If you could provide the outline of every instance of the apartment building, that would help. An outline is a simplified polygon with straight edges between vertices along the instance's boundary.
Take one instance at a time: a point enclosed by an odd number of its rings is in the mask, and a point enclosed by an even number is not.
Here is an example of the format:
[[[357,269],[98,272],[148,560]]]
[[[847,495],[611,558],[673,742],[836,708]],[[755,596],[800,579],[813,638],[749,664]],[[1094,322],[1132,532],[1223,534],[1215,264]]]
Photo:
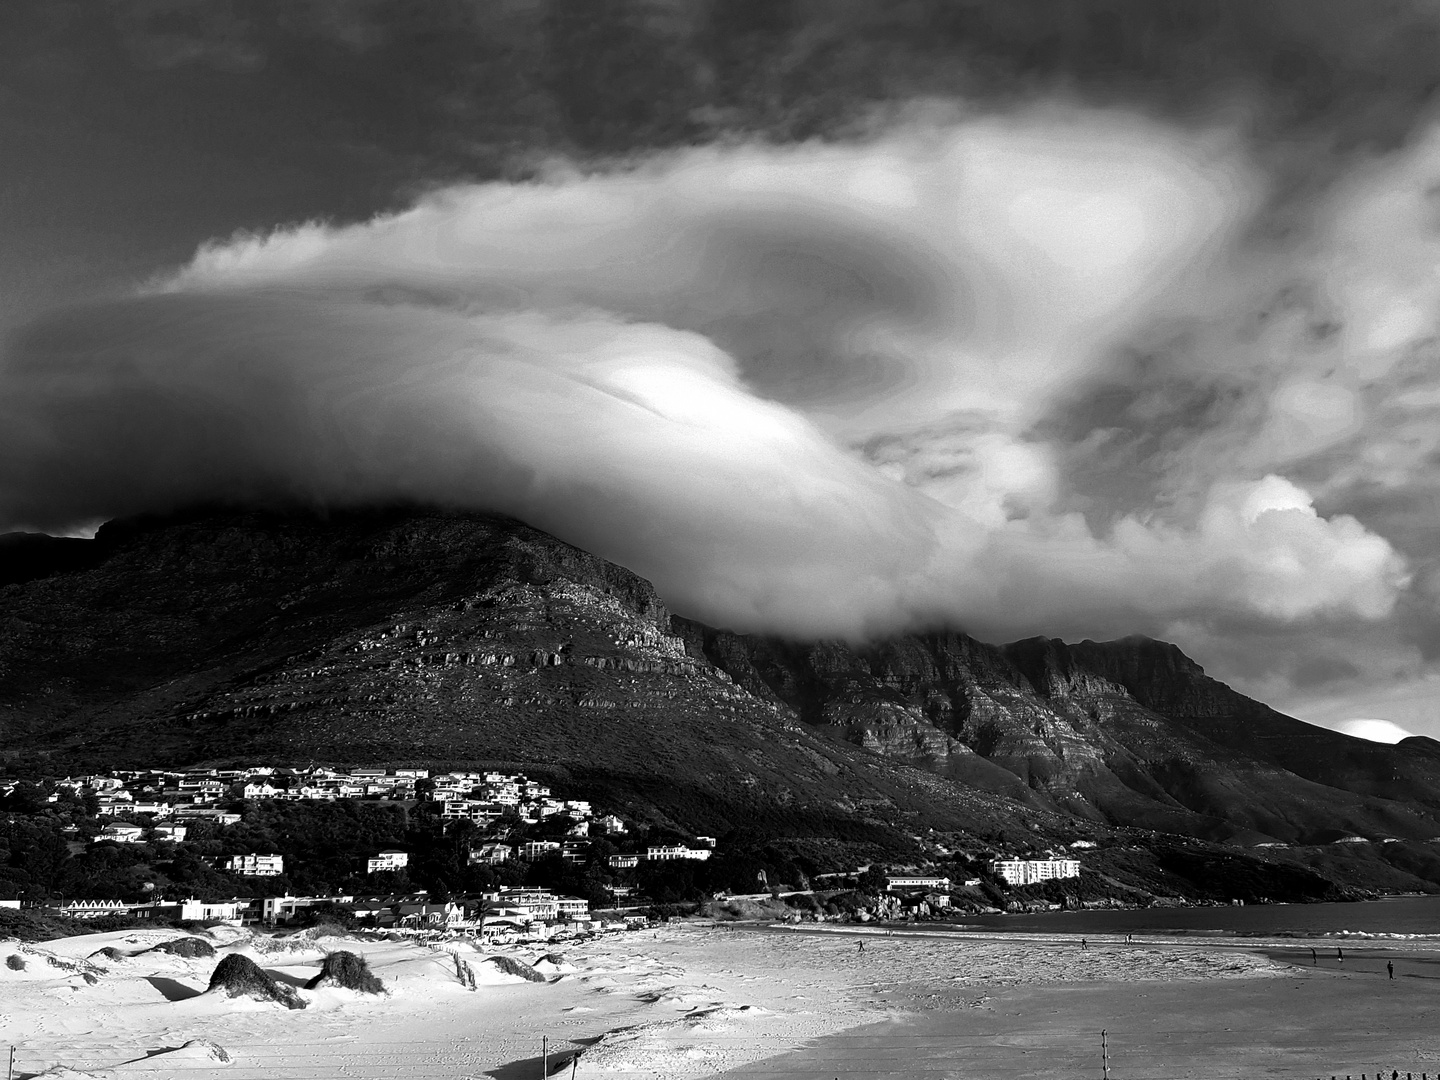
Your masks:
[[[996,859],[991,864],[991,870],[1011,885],[1027,885],[1055,879],[1079,877],[1081,866],[1079,860],[1059,858],[1041,859]]]

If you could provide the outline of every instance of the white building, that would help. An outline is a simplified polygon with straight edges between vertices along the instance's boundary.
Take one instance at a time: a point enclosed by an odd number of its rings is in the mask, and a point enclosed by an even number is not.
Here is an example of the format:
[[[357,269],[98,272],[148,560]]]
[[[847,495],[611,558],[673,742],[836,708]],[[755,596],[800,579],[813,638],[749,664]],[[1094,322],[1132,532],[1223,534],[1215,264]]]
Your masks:
[[[712,851],[708,849],[694,849],[684,846],[651,846],[647,848],[646,859],[652,861],[687,860],[704,861],[711,857]]]
[[[245,876],[280,876],[284,871],[283,856],[278,854],[252,854],[248,855],[236,855],[229,858],[223,868],[227,871]]]
[[[205,921],[215,920],[236,925],[240,924],[242,917],[241,912],[249,906],[249,901],[239,899],[221,902],[205,902],[192,898],[181,902],[180,916],[182,920]]]
[[[188,827],[183,825],[167,824],[155,826],[154,831],[158,839],[179,843],[184,842],[188,833]]]
[[[534,919],[546,921],[555,919],[559,913],[558,898],[547,890],[535,888],[514,887],[501,889],[495,901],[503,907],[522,913]]]
[[[497,803],[472,800],[448,800],[442,803],[441,818],[448,820],[468,820],[478,822],[488,822],[496,820],[503,815],[504,807]]]
[[[1079,877],[1080,871],[1079,860],[1050,858],[1046,859],[1014,859],[994,860],[991,865],[992,871],[1012,885],[1027,885],[1049,880]]]
[[[948,877],[920,876],[890,876],[886,878],[887,891],[910,889],[949,889],[951,882]]]
[[[611,868],[620,869],[628,869],[636,867],[639,861],[639,855],[627,855],[617,854],[609,857],[608,864]]]
[[[513,854],[513,849],[508,845],[501,843],[486,843],[469,851],[468,864],[480,864],[493,865],[502,863],[510,860]]]
[[[73,900],[58,909],[59,913],[69,918],[82,919],[94,919],[112,915],[123,915],[128,913],[133,906],[119,900]]]
[[[119,823],[106,826],[96,837],[96,842],[107,840],[119,843],[142,843],[144,830],[141,826]]]
[[[408,852],[392,849],[382,850],[376,857],[367,860],[367,873],[373,873],[399,870],[408,866]]]
[[[131,799],[127,801],[116,801],[112,802],[102,801],[97,809],[97,813],[102,816],[114,816],[120,814],[149,814],[159,817],[170,816],[176,809],[171,805],[166,803],[151,801],[140,802]]]
[[[557,896],[555,900],[558,917],[571,920],[581,920],[588,921],[590,917],[588,901],[580,898]]]
[[[562,846],[559,842],[551,841],[529,841],[520,846],[520,858],[527,861],[533,861],[545,858],[548,855],[560,851]]]

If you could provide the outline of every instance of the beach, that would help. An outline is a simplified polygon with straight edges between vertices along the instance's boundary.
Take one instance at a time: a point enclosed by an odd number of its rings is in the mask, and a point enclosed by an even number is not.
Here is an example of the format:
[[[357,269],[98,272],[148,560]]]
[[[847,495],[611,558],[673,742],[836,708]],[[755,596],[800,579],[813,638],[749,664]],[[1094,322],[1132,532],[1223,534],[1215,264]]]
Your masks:
[[[1429,942],[1368,943],[1346,959],[1308,967],[1308,946],[1295,942],[1081,939],[1060,935],[866,930],[858,933],[689,923],[544,947],[478,948],[468,941],[369,940],[302,934],[276,938],[221,926],[204,934],[218,955],[190,958],[149,950],[181,930],[131,930],[35,944],[0,943],[0,960],[17,955],[24,969],[0,961],[0,1045],[16,1045],[16,1075],[324,1080],[331,1077],[534,1078],[541,1074],[542,1041],[564,1076],[625,1078],[973,1076],[1101,1076],[1100,1030],[1105,1030],[1115,1078],[1373,1075],[1380,1069],[1433,1076],[1440,1071],[1440,982]],[[204,991],[218,959],[231,952],[248,956],[307,1001],[304,1010]],[[326,953],[342,949],[362,954],[387,988],[383,997],[334,988],[303,990]],[[508,973],[489,960],[499,952],[533,968],[543,982]],[[1384,960],[1396,962],[1397,978],[1389,979]]]

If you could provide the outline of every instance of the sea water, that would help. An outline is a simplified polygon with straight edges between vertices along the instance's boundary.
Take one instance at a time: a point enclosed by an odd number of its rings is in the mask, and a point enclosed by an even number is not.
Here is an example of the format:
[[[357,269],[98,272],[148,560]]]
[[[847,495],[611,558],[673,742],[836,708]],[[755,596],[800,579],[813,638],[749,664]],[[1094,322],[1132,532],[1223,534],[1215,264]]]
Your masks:
[[[1350,903],[1290,904],[1071,911],[965,917],[957,921],[959,928],[979,930],[1097,934],[1157,933],[1254,936],[1308,936],[1315,935],[1440,937],[1440,896],[1411,896]]]

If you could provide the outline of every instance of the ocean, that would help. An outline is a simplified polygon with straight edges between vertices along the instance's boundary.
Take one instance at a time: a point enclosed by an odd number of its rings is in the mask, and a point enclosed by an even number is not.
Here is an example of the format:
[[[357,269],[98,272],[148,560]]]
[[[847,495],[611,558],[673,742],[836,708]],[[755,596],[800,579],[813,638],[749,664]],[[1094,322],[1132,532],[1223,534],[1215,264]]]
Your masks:
[[[968,917],[952,926],[963,929],[1008,932],[1091,934],[1166,933],[1209,935],[1274,936],[1332,934],[1440,937],[1440,896],[1391,897],[1373,901],[1346,903],[1253,905],[1242,906],[1076,911]]]

